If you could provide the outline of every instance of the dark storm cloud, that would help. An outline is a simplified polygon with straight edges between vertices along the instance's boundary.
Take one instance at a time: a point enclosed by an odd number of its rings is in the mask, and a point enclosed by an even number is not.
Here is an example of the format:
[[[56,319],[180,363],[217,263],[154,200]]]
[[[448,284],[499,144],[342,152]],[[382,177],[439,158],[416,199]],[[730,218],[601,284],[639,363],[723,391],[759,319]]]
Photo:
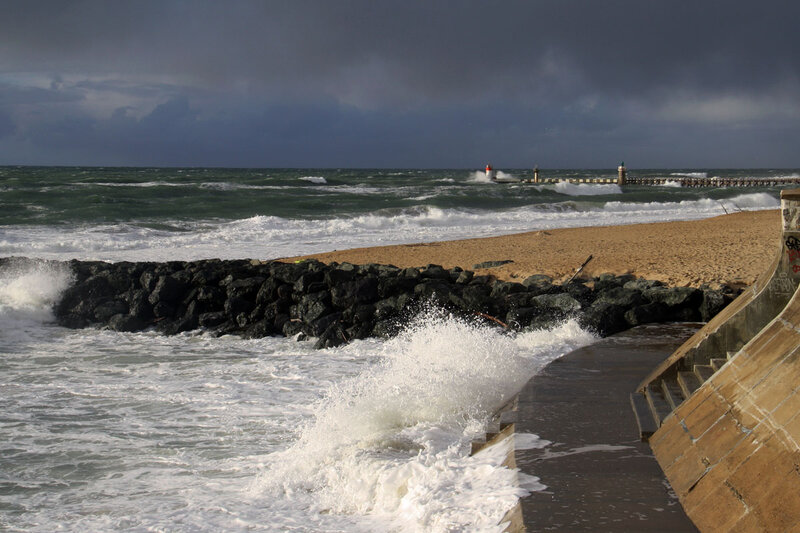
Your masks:
[[[72,152],[97,161],[114,156],[131,163],[297,165],[473,165],[475,157],[501,157],[512,164],[593,165],[624,152],[642,154],[643,164],[678,165],[687,160],[709,165],[798,165],[787,138],[800,130],[800,40],[795,35],[800,6],[791,2],[709,1],[705,2],[589,1],[451,2],[376,1],[344,2],[294,0],[281,2],[207,2],[191,1],[127,2],[4,2],[0,19],[0,110],[14,126],[15,144],[0,145],[0,158],[13,163],[13,149],[41,158],[70,150],[53,139],[75,143]],[[45,105],[50,120],[41,117]],[[68,135],[53,136],[66,128]]]

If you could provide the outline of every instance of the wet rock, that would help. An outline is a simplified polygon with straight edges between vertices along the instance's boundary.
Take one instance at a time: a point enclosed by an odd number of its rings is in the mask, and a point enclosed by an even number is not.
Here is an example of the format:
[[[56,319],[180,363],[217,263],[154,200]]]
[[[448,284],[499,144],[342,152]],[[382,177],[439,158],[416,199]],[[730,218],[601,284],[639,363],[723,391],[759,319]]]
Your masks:
[[[522,283],[524,286],[530,290],[535,290],[540,291],[540,290],[548,288],[553,285],[553,280],[550,276],[539,274],[527,277]]]
[[[702,321],[707,322],[722,310],[727,304],[725,297],[721,292],[713,290],[703,290],[703,298],[699,308],[699,313]]]
[[[523,284],[514,282],[500,281],[498,280],[493,283],[490,297],[495,300],[501,299],[510,294],[526,292],[527,288]]]
[[[343,309],[355,305],[363,303],[372,303],[378,300],[379,296],[378,289],[378,280],[374,277],[367,277],[349,282],[343,283],[331,289],[331,295],[333,306]]]
[[[624,313],[625,319],[631,327],[645,324],[661,322],[666,320],[669,314],[667,306],[659,302],[653,302],[635,306]]]
[[[626,275],[616,276],[613,274],[606,273],[595,278],[594,289],[597,292],[601,292],[618,287],[623,287],[625,283],[637,279],[631,275]]]
[[[331,294],[327,291],[321,291],[303,296],[299,303],[293,307],[295,311],[292,315],[306,322],[312,322],[332,312]]]
[[[627,308],[631,308],[644,303],[644,299],[639,291],[627,289],[622,286],[617,286],[596,292],[595,304],[604,303],[615,305]]]
[[[425,269],[420,272],[420,277],[424,279],[433,279],[446,281],[450,281],[450,272],[446,270],[440,265],[433,264],[429,264]]]
[[[317,349],[333,348],[345,344],[349,340],[341,329],[341,327],[337,324],[332,324],[321,334],[319,336],[314,346]]]
[[[134,316],[122,314],[118,314],[111,317],[108,321],[108,327],[113,330],[121,332],[136,332],[144,330],[148,327],[149,323],[146,321]]]
[[[582,312],[579,316],[579,322],[581,326],[596,332],[602,336],[607,336],[624,330],[629,327],[628,323],[625,318],[625,308],[621,306],[608,303],[597,303]]]
[[[149,296],[149,302],[154,305],[162,303],[169,305],[173,305],[179,302],[184,296],[190,286],[188,282],[181,278],[173,275],[159,276],[157,283]]]
[[[463,285],[470,283],[474,276],[474,273],[471,271],[461,271],[455,281],[455,283]]]
[[[273,335],[275,332],[273,325],[269,320],[262,320],[255,323],[246,329],[242,335],[244,338],[249,339],[261,338]]]
[[[562,316],[566,316],[580,310],[582,306],[580,302],[568,294],[562,293],[558,294],[546,294],[533,297],[531,301],[534,307],[544,310],[551,314],[555,313]]]
[[[198,317],[198,324],[202,327],[208,329],[212,329],[217,327],[224,323],[228,318],[225,312],[208,312],[206,313],[201,313]]]
[[[235,296],[231,296],[225,301],[224,310],[228,317],[234,318],[240,314],[249,314],[255,307],[255,303],[256,302]]]
[[[228,297],[236,297],[255,301],[256,296],[261,287],[264,282],[264,278],[260,277],[250,277],[242,279],[236,280],[227,285],[226,289]]]
[[[594,300],[594,291],[581,282],[577,281],[574,281],[563,285],[559,288],[571,296],[583,306],[587,306]]]
[[[323,264],[314,260],[295,263],[205,260],[194,262],[140,263],[68,262],[76,280],[52,309],[59,324],[69,327],[104,326],[121,331],[137,331],[154,325],[157,330],[169,335],[202,327],[216,335],[235,333],[251,338],[275,334],[315,336],[320,347],[330,347],[357,338],[394,335],[415,309],[432,301],[456,314],[469,317],[481,312],[504,319],[516,328],[549,327],[568,316],[577,314],[582,324],[605,336],[639,324],[665,321],[710,319],[737,295],[726,287],[722,290],[664,287],[660,282],[606,274],[593,280],[594,290],[579,279],[557,286],[549,276],[530,276],[522,283],[503,281],[457,268],[447,270],[439,265],[402,269],[389,265]],[[10,261],[0,257],[0,267]]]
[[[522,329],[529,326],[540,313],[541,309],[533,307],[521,307],[512,309],[505,315],[505,323],[510,327],[516,329]]]
[[[127,315],[129,310],[127,303],[120,300],[108,300],[95,307],[94,312],[94,319],[100,323],[106,323],[114,316],[120,314]]]

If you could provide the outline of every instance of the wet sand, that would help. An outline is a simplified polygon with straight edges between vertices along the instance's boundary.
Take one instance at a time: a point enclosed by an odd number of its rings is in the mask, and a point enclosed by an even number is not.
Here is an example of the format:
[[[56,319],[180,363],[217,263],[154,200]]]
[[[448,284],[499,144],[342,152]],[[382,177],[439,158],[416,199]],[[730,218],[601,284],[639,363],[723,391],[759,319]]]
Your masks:
[[[629,273],[640,277],[662,281],[671,285],[690,286],[726,284],[736,286],[749,286],[760,273],[768,267],[775,251],[780,232],[780,210],[736,213],[702,220],[613,226],[544,230],[498,237],[353,249],[303,256],[326,262],[372,263],[393,264],[399,267],[415,267],[436,264],[449,268],[456,267],[494,275],[500,279],[521,280],[532,274],[546,274],[558,279],[568,278],[591,255],[592,259],[582,273],[592,277],[607,272],[617,274]],[[509,260],[514,262],[498,267],[477,270],[472,267],[481,262]]]

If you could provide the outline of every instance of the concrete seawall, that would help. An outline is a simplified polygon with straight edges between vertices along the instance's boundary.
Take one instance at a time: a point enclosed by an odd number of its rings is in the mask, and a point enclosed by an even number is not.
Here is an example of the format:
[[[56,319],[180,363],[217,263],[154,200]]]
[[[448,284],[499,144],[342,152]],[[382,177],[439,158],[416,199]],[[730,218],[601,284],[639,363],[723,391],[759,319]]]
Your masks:
[[[800,293],[797,289],[800,281],[800,189],[782,192],[783,233],[772,269],[647,376],[632,399],[635,407],[644,397],[654,413],[656,428],[648,440],[652,450],[688,515],[701,531],[800,531]],[[668,412],[672,399],[670,384],[674,376],[682,384],[709,373],[696,388],[690,387],[686,398]],[[646,423],[640,423],[643,437],[647,438]]]

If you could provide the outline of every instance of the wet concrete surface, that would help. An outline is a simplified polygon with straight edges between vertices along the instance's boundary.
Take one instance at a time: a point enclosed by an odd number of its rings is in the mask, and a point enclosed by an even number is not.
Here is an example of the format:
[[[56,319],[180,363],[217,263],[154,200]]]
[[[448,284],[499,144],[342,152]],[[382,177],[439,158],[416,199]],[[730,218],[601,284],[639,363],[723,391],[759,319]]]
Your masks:
[[[522,473],[537,477],[547,488],[520,500],[527,531],[660,532],[697,532],[696,528],[685,514],[647,444],[639,440],[637,426],[628,398],[642,378],[697,330],[698,325],[659,325],[635,328],[575,351],[549,365],[526,385],[519,395],[519,410],[516,430],[520,447],[535,440],[522,434],[534,434],[552,443],[544,447],[516,451],[516,464]],[[521,475],[521,483],[525,485],[525,475]]]

